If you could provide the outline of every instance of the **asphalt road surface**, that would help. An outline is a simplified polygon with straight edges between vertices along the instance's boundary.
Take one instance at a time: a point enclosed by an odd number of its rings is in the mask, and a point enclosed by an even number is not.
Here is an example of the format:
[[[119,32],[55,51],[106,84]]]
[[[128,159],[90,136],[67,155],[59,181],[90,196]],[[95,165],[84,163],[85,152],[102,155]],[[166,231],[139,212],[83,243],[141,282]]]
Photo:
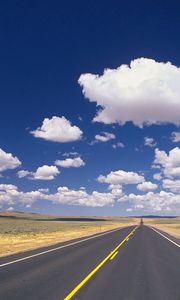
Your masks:
[[[0,300],[66,300],[70,299],[77,300],[180,300],[180,248],[177,240],[165,234],[166,238],[147,226],[141,225],[137,227],[133,226],[122,229],[94,238],[89,239],[67,246],[65,244],[58,245],[59,249],[52,250],[55,246],[29,252],[0,259]],[[36,254],[46,250],[46,252],[36,256]],[[31,255],[33,257],[24,258]]]

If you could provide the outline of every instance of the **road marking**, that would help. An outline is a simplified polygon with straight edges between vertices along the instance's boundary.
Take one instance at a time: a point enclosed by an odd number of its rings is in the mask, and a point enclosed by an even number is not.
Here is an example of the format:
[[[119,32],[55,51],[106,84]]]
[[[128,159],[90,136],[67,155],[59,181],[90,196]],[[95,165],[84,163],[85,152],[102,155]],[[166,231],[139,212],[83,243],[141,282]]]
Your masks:
[[[128,238],[125,240],[128,241],[130,239]]]
[[[68,300],[72,299],[72,298],[85,284],[100,268],[104,265],[115,252],[126,242],[127,238],[129,238],[131,234],[131,232],[133,232],[140,226],[136,226],[135,229],[132,230],[117,246],[101,261],[86,277],[70,292],[64,299],[64,300]]]
[[[118,251],[116,251],[110,258],[110,260],[113,260],[116,256],[118,253]]]
[[[160,235],[162,236],[169,241],[178,247],[180,247],[180,245],[175,242],[161,233],[152,227],[151,226],[147,226],[150,228]]]
[[[47,250],[31,255],[18,259],[14,260],[11,261],[3,264],[0,264],[0,268],[5,267],[5,266],[13,264],[26,260],[39,256],[52,252],[68,247],[84,242],[95,238],[100,237],[125,228],[130,227],[128,226],[124,227],[123,227],[109,231],[99,234],[89,237],[79,241],[73,242],[70,243],[62,246],[57,247]]]

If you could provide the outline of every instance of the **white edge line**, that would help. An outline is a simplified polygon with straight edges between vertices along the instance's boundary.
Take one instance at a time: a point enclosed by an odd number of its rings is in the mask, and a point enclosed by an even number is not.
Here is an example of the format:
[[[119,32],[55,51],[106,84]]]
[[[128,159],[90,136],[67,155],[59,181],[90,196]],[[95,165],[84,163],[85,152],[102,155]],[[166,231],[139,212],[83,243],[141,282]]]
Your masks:
[[[70,243],[62,246],[57,247],[41,252],[31,255],[18,259],[2,264],[0,264],[0,268],[8,265],[16,263],[22,261],[26,260],[39,256],[52,252],[68,247],[73,245],[81,243],[85,241],[89,240],[112,233],[113,232],[126,228],[131,226],[132,225],[128,226],[127,226],[116,229],[106,232],[93,236],[89,237],[79,241],[73,242]],[[18,253],[17,254],[18,256]]]
[[[147,226],[150,228],[160,235],[162,236],[169,241],[175,245],[180,248],[180,245],[175,242],[164,235],[152,227],[151,226]]]

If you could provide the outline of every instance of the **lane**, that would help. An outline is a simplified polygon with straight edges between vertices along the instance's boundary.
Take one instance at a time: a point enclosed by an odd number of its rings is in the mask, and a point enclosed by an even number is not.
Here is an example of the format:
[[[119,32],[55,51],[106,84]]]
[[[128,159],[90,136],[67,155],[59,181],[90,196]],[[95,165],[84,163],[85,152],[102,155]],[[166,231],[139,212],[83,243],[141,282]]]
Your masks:
[[[109,261],[104,268],[100,270],[88,284],[82,288],[76,297],[79,300],[90,300],[94,299],[101,300],[111,299],[116,300],[178,300],[180,299],[180,253],[179,248],[152,230],[152,229],[142,225],[138,229],[134,235],[122,249],[121,248],[114,259]]]
[[[120,229],[115,229],[113,230],[108,231],[98,234],[94,234],[94,235],[82,238],[79,238],[68,241],[62,242],[57,244],[44,247],[38,248],[31,250],[14,254],[8,256],[0,257],[0,268],[11,264],[18,263],[18,262],[34,258],[42,255],[46,255],[48,253],[58,251],[62,249],[62,248],[66,248],[76,244],[79,244],[85,241],[89,241],[89,240],[104,236],[112,232],[118,231]]]
[[[115,255],[117,255],[118,251],[129,239],[134,233],[137,230],[138,226],[137,226],[113,249],[108,254],[97,266],[93,269],[92,270],[77,286],[63,299],[65,300],[69,300],[75,297],[76,297],[77,294],[92,277],[107,263],[110,258],[110,260],[114,259]]]
[[[159,234],[163,236],[165,238],[173,243],[177,246],[180,247],[180,239],[174,236],[173,236],[166,232],[154,227],[150,226],[149,227]]]
[[[50,300],[65,299],[70,292],[109,255],[110,251],[114,250],[105,263],[79,290],[74,297],[68,298],[75,300],[104,300],[108,299],[119,300],[180,300],[180,252],[178,247],[148,227],[141,225],[134,233],[128,237],[122,247],[116,246],[121,244],[124,239],[135,227],[131,226],[102,236],[95,239],[88,240],[78,244],[23,261],[0,268],[0,299],[5,300],[15,300],[20,299],[33,300],[39,300],[44,299]]]
[[[64,299],[68,291],[72,290],[103,258],[122,240],[130,233],[135,226],[131,226],[99,237],[95,239],[88,240],[81,243],[73,245],[69,247],[60,249],[57,251],[47,253],[44,255],[39,256],[0,268],[0,299],[7,300],[38,300],[51,300]]]

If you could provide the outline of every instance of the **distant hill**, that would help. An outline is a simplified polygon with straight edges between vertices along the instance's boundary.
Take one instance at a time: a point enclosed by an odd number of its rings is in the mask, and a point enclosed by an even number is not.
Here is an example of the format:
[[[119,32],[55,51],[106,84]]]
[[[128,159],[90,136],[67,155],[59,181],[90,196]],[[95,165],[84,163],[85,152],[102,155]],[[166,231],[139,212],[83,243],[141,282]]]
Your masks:
[[[106,216],[102,217],[90,216],[72,216],[50,215],[35,213],[29,213],[18,211],[10,212],[4,211],[6,212],[0,212],[0,218],[18,219],[46,221],[79,221],[85,222],[85,221],[89,222],[96,221],[117,221],[121,219],[127,220],[130,218],[139,218],[137,219],[144,218],[152,218],[150,219],[157,218],[177,218],[177,216],[162,216],[152,215],[138,216],[124,217],[118,216],[120,217],[112,217]]]
[[[29,213],[16,211],[14,212],[0,212],[0,218],[20,219],[25,219],[43,221],[84,221],[90,222],[93,221],[105,221],[108,219],[101,217],[86,217],[76,216],[78,217],[72,216],[61,216],[47,215],[35,213]]]
[[[176,218],[179,216],[164,216],[150,215],[146,215],[144,216],[140,216],[143,218]]]

